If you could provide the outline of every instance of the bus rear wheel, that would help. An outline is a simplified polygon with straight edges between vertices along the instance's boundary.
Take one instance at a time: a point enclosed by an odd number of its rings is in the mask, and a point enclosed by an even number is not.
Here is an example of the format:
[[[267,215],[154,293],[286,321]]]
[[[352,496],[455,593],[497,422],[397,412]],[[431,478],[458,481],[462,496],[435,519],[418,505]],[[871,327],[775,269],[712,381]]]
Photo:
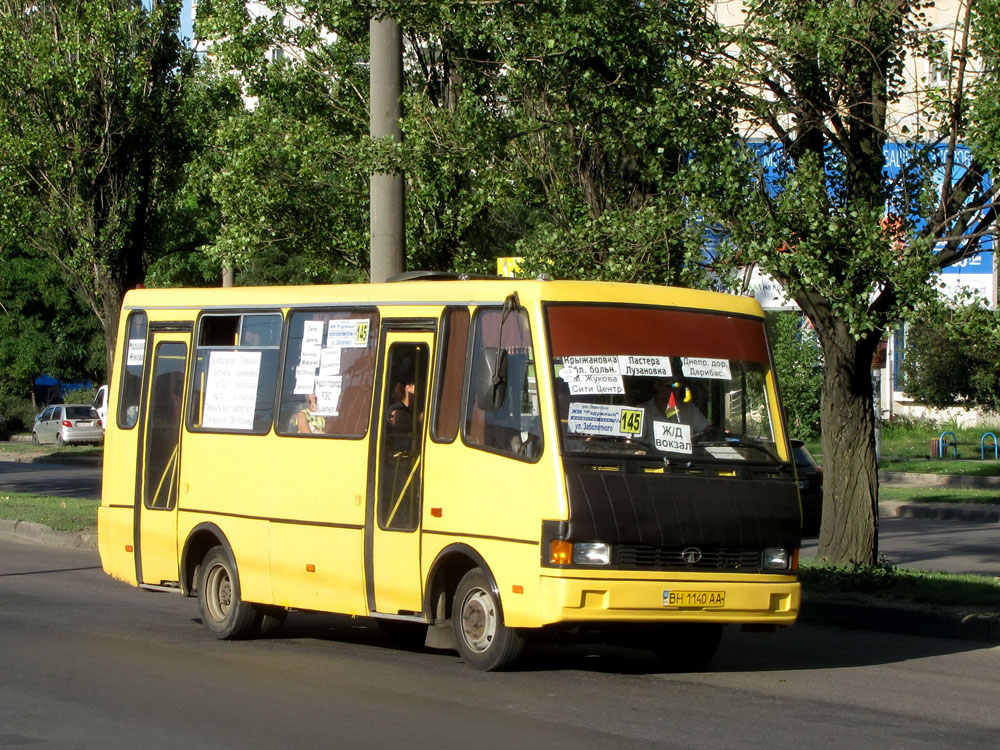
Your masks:
[[[220,545],[209,550],[200,566],[201,578],[198,588],[198,602],[203,624],[220,639],[237,639],[249,636],[259,627],[261,613],[252,605],[241,600],[239,593],[239,582],[237,568],[227,551]]]
[[[459,652],[466,663],[483,671],[499,670],[513,662],[521,653],[524,647],[524,640],[516,630],[505,625],[497,598],[487,577],[481,569],[475,568],[466,573],[458,584],[453,602],[452,623]]]

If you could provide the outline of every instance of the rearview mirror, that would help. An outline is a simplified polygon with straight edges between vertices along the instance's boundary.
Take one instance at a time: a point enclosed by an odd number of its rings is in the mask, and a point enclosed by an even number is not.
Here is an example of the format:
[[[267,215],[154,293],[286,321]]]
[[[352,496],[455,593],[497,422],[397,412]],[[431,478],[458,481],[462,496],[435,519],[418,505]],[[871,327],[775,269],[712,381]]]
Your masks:
[[[507,350],[494,347],[487,347],[482,350],[478,370],[476,393],[476,403],[479,408],[485,411],[498,411],[503,407],[507,388]]]

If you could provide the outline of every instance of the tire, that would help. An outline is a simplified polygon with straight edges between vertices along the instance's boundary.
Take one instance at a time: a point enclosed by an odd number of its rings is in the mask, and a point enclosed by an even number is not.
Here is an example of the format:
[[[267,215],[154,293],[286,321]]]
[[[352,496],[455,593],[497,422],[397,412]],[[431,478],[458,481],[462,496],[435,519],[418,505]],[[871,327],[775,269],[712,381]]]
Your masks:
[[[673,672],[695,671],[701,669],[715,654],[719,646],[723,631],[723,625],[711,623],[678,623],[661,626],[655,630],[651,646],[662,666]]]
[[[524,640],[516,630],[505,625],[499,603],[488,578],[480,568],[474,568],[465,574],[456,588],[452,612],[452,623],[459,653],[466,663],[482,671],[494,671],[504,668],[517,659],[524,647]]]
[[[55,440],[57,447],[61,448],[65,446],[65,442],[61,434],[62,433],[58,433]]]
[[[236,565],[222,546],[216,546],[209,550],[201,564],[201,574],[197,594],[199,609],[203,625],[220,639],[227,640],[244,638],[259,631],[261,612],[252,605],[242,601],[239,592],[239,581]]]

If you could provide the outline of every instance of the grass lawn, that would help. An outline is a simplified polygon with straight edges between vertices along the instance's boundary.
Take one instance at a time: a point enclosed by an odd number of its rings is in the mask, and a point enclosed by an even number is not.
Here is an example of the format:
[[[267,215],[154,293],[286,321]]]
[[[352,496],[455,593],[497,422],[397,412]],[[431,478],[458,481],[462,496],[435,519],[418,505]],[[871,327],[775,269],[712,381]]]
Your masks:
[[[881,471],[950,475],[959,475],[983,477],[989,477],[1000,476],[1000,461],[975,459],[936,459],[932,460],[920,459],[905,459],[883,458],[879,467]]]
[[[993,489],[914,488],[897,487],[881,484],[879,490],[879,500],[910,502],[935,503],[996,504],[1000,504],[1000,487]]]
[[[60,448],[54,445],[45,445],[35,446],[31,442],[13,441],[0,442],[0,454],[11,456],[46,455],[94,456],[99,457],[103,455],[103,446],[97,445],[73,445]]]
[[[843,595],[847,597],[859,595],[945,606],[968,607],[990,612],[1000,612],[1000,577],[933,573],[900,568],[884,563],[867,568],[859,566],[833,566],[808,560],[801,567],[799,577],[806,594]]]
[[[43,524],[55,530],[73,532],[77,531],[92,532],[96,531],[96,514],[100,501],[96,499],[66,498],[14,492],[0,492],[0,520],[26,521]]]

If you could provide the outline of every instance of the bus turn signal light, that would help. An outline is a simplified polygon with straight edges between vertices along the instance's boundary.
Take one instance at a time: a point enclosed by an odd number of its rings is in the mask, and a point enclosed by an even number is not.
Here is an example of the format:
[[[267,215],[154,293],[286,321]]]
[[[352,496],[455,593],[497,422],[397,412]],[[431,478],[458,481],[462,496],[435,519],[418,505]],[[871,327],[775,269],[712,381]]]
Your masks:
[[[551,544],[550,563],[556,565],[569,565],[572,561],[572,543],[565,540],[553,540]]]

